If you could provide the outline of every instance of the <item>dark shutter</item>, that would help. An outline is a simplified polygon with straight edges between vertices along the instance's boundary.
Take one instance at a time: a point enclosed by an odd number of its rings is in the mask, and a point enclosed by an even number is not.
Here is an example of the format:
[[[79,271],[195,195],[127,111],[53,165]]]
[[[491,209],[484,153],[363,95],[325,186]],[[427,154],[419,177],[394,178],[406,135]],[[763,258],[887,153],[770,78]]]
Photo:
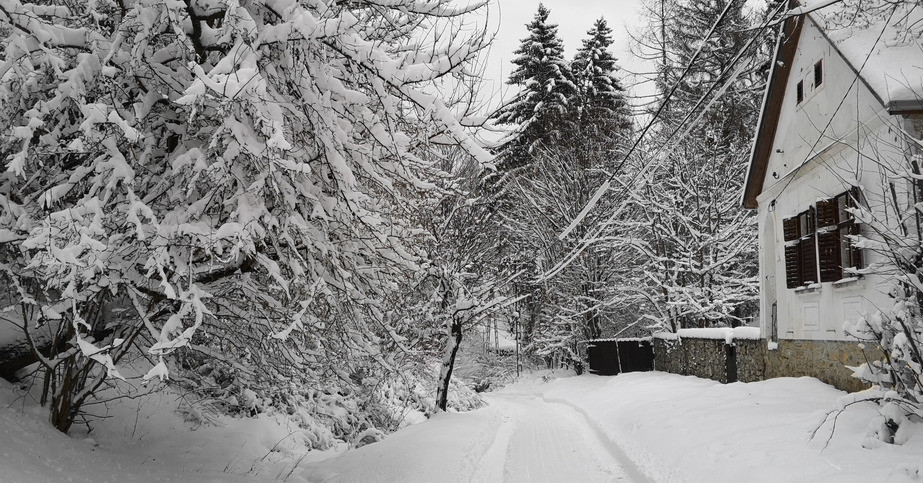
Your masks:
[[[845,241],[848,247],[850,258],[848,266],[852,268],[862,268],[864,267],[863,263],[862,250],[856,247],[854,239],[849,239]],[[861,225],[857,223],[853,223],[848,227],[849,234],[855,236],[860,235],[861,231]]]
[[[860,188],[856,186],[852,186],[848,191],[850,200],[849,201],[849,207],[857,207],[860,205],[862,192]]]
[[[799,244],[800,249],[801,271],[800,283],[804,284],[817,282],[816,261],[815,236],[803,237]]]
[[[838,216],[837,204],[835,199],[818,201],[817,206],[817,227],[820,228],[836,225],[839,221]]]
[[[836,230],[818,234],[818,245],[820,264],[820,282],[832,282],[842,279],[842,270],[840,238],[838,231],[834,231]]]
[[[800,239],[799,226],[799,221],[797,217],[791,217],[783,220],[784,241],[792,241]]]
[[[785,246],[785,257],[786,279],[787,288],[795,288],[801,285],[800,266],[800,244],[791,245]]]

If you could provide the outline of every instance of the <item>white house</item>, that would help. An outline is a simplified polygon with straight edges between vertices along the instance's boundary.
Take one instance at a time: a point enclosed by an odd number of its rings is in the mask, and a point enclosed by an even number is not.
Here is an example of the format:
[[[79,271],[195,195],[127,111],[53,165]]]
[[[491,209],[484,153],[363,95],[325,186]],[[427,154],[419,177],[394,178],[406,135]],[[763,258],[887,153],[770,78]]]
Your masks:
[[[893,289],[885,276],[867,268],[876,266],[880,255],[871,250],[857,248],[851,235],[868,231],[845,209],[857,203],[869,208],[877,219],[896,223],[894,207],[900,197],[905,202],[909,187],[896,181],[895,170],[905,169],[910,151],[902,132],[917,132],[923,112],[923,53],[918,38],[907,29],[921,31],[915,23],[923,12],[901,9],[853,18],[841,3],[811,11],[827,1],[809,0],[785,22],[777,47],[760,117],[742,204],[758,212],[761,290],[761,336],[772,341],[847,341],[843,323],[893,305],[888,293]]]

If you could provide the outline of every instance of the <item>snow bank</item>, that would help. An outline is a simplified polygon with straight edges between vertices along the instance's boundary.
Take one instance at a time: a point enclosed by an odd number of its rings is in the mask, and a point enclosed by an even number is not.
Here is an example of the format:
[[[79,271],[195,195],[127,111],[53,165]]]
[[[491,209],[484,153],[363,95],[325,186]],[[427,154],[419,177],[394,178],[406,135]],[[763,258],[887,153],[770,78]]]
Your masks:
[[[310,482],[408,482],[469,481],[464,477],[473,473],[473,465],[481,455],[471,449],[483,450],[489,447],[499,422],[486,410],[470,413],[441,413],[422,424],[409,427],[389,437],[385,441],[350,451],[336,458],[313,464],[299,470]]]
[[[762,482],[799,481],[826,482],[917,481],[923,468],[923,424],[917,423],[904,446],[882,445],[874,449],[864,449],[863,443],[879,408],[871,401],[850,406],[840,414],[836,412],[848,398],[841,392],[812,378],[780,378],[761,382],[724,384],[688,376],[652,372],[623,374],[614,377],[586,376],[556,379],[541,389],[546,400],[567,402],[581,410],[653,481]]]
[[[180,481],[189,483],[267,481],[292,467],[304,453],[292,454],[285,438],[292,430],[269,417],[249,419],[222,418],[217,426],[201,427],[194,432],[187,415],[173,410],[182,395],[170,391],[126,401],[122,406],[110,406],[109,418],[92,423],[93,431],[87,434],[87,427],[75,425],[70,436],[60,433],[48,423],[46,410],[29,401],[28,396],[5,381],[0,380],[0,427],[4,428],[0,442],[0,481],[5,483],[58,482],[74,482],[78,483]],[[101,414],[107,413],[102,404],[91,408]]]

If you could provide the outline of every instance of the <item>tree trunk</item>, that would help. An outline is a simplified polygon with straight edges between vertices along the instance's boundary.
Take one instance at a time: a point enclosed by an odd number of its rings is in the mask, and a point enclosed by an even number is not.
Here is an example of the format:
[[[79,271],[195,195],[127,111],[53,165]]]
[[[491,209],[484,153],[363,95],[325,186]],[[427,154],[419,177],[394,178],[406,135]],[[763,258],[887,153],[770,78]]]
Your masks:
[[[460,320],[453,317],[451,324],[449,337],[446,346],[441,369],[439,383],[437,391],[437,410],[445,411],[447,407],[447,398],[449,386],[457,354],[462,338],[462,328]]]

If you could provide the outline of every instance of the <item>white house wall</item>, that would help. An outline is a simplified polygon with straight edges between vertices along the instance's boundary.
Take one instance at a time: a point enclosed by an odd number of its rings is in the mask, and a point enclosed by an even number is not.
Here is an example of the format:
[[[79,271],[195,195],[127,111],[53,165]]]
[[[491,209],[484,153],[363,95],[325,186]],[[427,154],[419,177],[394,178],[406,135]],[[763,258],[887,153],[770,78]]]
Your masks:
[[[760,236],[761,312],[762,335],[772,337],[772,306],[776,304],[777,338],[785,339],[845,340],[844,323],[891,305],[890,286],[881,275],[867,274],[855,280],[815,284],[809,288],[787,289],[786,284],[782,221],[804,211],[821,199],[828,199],[846,191],[852,186],[859,186],[871,207],[880,211],[884,205],[884,193],[890,179],[882,166],[900,166],[903,154],[896,125],[900,120],[889,115],[810,20],[804,27],[789,79],[762,193],[757,199]],[[813,66],[818,59],[823,59],[824,79],[819,87],[813,86]],[[796,82],[804,80],[805,96],[800,106],[796,101]],[[867,249],[863,254],[866,267],[881,260]]]

